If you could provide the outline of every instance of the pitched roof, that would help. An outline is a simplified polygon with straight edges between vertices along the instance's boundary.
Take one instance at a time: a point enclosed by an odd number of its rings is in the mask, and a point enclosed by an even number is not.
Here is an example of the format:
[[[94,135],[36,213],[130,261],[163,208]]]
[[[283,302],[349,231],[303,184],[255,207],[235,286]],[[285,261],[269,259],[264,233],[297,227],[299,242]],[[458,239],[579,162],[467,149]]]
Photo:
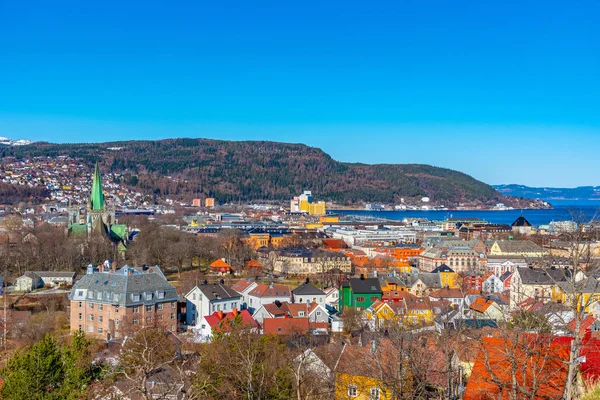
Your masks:
[[[36,274],[42,278],[74,278],[76,274],[76,272],[70,271],[34,271],[32,272]]]
[[[545,250],[532,241],[526,240],[497,240],[496,242],[502,252],[507,253],[540,253],[545,252]]]
[[[309,331],[309,322],[308,318],[265,318],[263,321],[263,333],[266,334],[286,335],[293,334],[307,334]]]
[[[267,284],[259,284],[253,289],[249,292],[249,296],[262,297],[289,297],[291,294],[289,287],[285,285],[277,284],[265,285]]]
[[[241,298],[242,295],[230,287],[219,283],[214,284],[203,284],[196,286],[209,301],[226,299]]]
[[[534,388],[531,383],[535,380],[536,384],[535,399],[562,399],[567,373],[567,363],[569,359],[569,346],[551,343],[531,335],[514,344],[503,338],[496,338],[484,337],[481,350],[476,358],[470,378],[463,396],[463,400],[509,399],[513,377],[510,371],[516,367],[515,378],[519,386],[518,390],[522,390],[529,394]],[[521,397],[524,393],[520,393],[517,397]]]
[[[307,280],[307,281],[302,284],[291,291],[295,295],[324,295],[324,292],[320,289],[315,286]]]
[[[450,273],[455,271],[445,264],[443,264],[433,269],[435,270],[431,271],[433,273],[448,272]]]
[[[518,272],[519,275],[523,284],[545,284],[552,285],[567,280],[571,275],[571,270],[559,268],[540,268],[518,267],[515,272]]]
[[[378,278],[364,278],[350,278],[350,285],[354,294],[369,294],[382,293],[381,288]]]
[[[131,267],[126,266],[114,272],[98,272],[84,275],[71,289],[70,300],[87,300],[110,304],[118,304],[124,306],[147,304],[151,302],[158,302],[177,301],[179,297],[174,286],[167,281],[162,274],[148,270],[147,272],[140,272]],[[145,294],[152,295],[152,300],[145,300]],[[139,295],[139,300],[135,300],[135,295]]]
[[[478,297],[471,303],[470,308],[475,311],[482,313],[485,313],[490,306],[494,303],[492,300],[484,298],[485,297]]]
[[[512,224],[513,227],[529,227],[533,226],[529,222],[524,216],[521,216],[517,218]]]
[[[442,288],[430,293],[430,297],[443,299],[454,298],[462,298],[465,296],[464,295],[461,289],[455,288]]]
[[[220,259],[218,259],[211,263],[209,267],[212,268],[230,268],[229,264],[227,264],[224,260]]]
[[[232,285],[231,288],[236,291],[240,292],[244,292],[247,288],[256,283],[255,281],[246,279],[241,279],[241,280]]]
[[[218,332],[224,330],[228,330],[228,326],[234,323],[236,317],[241,319],[242,324],[247,326],[258,327],[258,324],[247,310],[237,311],[239,310],[235,309],[228,313],[225,313],[222,311],[215,312],[212,314],[204,317],[204,318],[210,326]]]

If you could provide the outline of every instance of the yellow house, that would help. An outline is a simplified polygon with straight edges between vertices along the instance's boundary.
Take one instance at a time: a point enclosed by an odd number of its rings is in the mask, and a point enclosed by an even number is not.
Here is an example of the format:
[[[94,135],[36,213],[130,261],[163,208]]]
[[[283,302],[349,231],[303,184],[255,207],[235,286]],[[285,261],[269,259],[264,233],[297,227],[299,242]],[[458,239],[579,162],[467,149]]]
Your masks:
[[[442,264],[433,270],[432,273],[438,273],[440,278],[440,283],[442,287],[455,288],[460,288],[459,277],[457,273],[445,264]]]
[[[348,344],[344,346],[335,371],[335,400],[370,400],[374,399],[387,400],[407,397],[412,389],[412,378],[406,360],[401,358],[400,352],[395,349],[389,339],[382,339],[358,345]]]
[[[552,287],[551,297],[553,302],[572,304],[574,297],[577,298],[578,311],[581,311],[582,307],[584,312],[588,313],[595,312],[598,308],[600,297],[600,282],[593,278],[585,279],[576,283],[574,288],[571,282],[559,282]]]
[[[383,302],[378,300],[376,301],[368,308],[363,312],[363,317],[367,322],[370,327],[375,330],[383,328],[397,320],[396,315],[394,311],[389,304]]]

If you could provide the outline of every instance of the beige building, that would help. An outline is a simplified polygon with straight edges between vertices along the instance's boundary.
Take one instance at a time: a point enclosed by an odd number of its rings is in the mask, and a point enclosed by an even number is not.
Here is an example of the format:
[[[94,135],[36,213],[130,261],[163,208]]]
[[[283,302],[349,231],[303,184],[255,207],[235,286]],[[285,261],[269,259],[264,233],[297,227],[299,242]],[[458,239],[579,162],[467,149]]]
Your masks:
[[[317,274],[329,271],[336,268],[344,273],[350,273],[352,266],[350,258],[341,253],[321,252],[315,252],[305,249],[286,249],[281,251],[272,253],[274,260],[273,264],[275,273],[281,273],[301,275],[306,275]]]
[[[173,332],[177,330],[177,305],[178,295],[174,286],[167,281],[161,270],[157,266],[142,269],[138,269],[127,266],[117,270],[97,270],[90,266],[86,275],[74,285],[70,295],[71,304],[70,317],[70,327],[72,331],[81,330],[85,332],[87,336],[106,340],[122,338],[131,332],[150,326],[161,326]]]
[[[529,258],[542,257],[547,255],[547,251],[532,241],[526,240],[496,240],[490,249],[490,255],[495,256],[515,257],[518,256]]]

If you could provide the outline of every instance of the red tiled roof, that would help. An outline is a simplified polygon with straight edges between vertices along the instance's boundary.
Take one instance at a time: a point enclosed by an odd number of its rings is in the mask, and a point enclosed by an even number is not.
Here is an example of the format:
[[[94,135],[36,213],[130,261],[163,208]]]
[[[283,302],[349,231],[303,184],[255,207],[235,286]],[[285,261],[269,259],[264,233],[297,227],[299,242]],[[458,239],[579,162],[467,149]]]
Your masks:
[[[430,294],[430,297],[439,298],[462,298],[465,296],[464,295],[461,289],[451,288],[443,288],[435,291]]]
[[[323,245],[329,248],[338,249],[346,249],[349,247],[348,246],[344,240],[338,239],[323,239]]]
[[[263,333],[266,334],[284,335],[293,334],[307,334],[309,331],[309,320],[306,318],[265,318],[263,321]]]
[[[205,319],[210,326],[218,332],[222,330],[227,330],[229,325],[233,323],[238,315],[241,317],[243,324],[249,326],[258,327],[258,323],[254,320],[251,314],[246,310],[239,311],[235,309],[231,311],[233,312],[225,313],[219,311],[205,317]]]
[[[264,284],[260,284],[252,290],[248,295],[259,297],[287,297],[291,296],[291,292],[288,286],[279,284],[273,284],[273,288],[269,285]]]
[[[563,344],[551,343],[546,339],[533,335],[521,339],[517,345],[503,338],[483,338],[482,348],[477,357],[462,400],[509,400],[513,377],[511,370],[516,367],[515,378],[519,386],[518,390],[522,390],[529,393],[535,389],[535,400],[548,399],[562,399],[567,373],[567,363],[569,359],[569,347]],[[525,397],[521,391],[516,397]],[[532,385],[535,380],[537,386]]]

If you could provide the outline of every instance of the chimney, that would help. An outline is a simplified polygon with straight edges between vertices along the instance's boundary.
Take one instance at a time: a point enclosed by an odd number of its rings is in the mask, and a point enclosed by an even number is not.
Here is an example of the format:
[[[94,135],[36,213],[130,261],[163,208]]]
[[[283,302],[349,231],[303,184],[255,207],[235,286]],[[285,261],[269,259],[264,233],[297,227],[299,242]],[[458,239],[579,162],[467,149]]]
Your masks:
[[[239,314],[237,308],[233,308],[232,311],[232,313],[234,317],[238,315]]]
[[[360,276],[360,280],[364,280],[365,278],[364,274],[361,274]]]
[[[373,339],[370,344],[370,349],[372,354],[375,354],[377,350],[377,341]]]
[[[208,283],[206,279],[203,281],[203,285],[207,285]]]
[[[276,308],[280,308],[282,304],[279,300],[277,300],[273,303],[278,307]]]
[[[222,311],[218,311],[217,314],[219,320],[222,320],[223,318],[223,313]]]
[[[309,281],[309,277],[306,277],[305,283],[308,284],[309,284],[310,280]]]
[[[224,283],[224,279],[221,279],[220,282],[221,285],[224,285],[225,281]]]

